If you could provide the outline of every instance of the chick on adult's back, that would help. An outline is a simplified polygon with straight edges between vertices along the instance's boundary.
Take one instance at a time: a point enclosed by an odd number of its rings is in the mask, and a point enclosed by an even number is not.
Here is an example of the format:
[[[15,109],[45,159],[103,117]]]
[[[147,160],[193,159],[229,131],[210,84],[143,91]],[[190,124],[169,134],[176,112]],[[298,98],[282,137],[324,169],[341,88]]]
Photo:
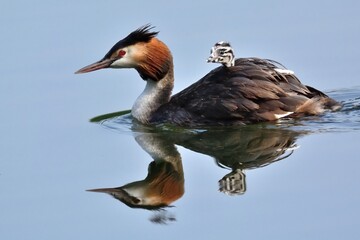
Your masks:
[[[143,80],[147,82],[144,90],[135,102],[132,108],[132,116],[143,124],[154,124],[167,123],[185,126],[213,126],[232,125],[276,120],[283,117],[297,117],[305,115],[315,115],[320,114],[327,110],[336,110],[340,108],[340,104],[323,93],[311,87],[303,85],[293,73],[274,61],[256,58],[247,58],[231,59],[230,53],[234,54],[229,43],[219,42],[213,47],[210,62],[218,62],[224,64],[206,75],[201,79],[187,88],[171,97],[174,80],[172,55],[167,46],[155,37],[159,33],[153,31],[151,26],[147,25],[136,30],[114,45],[106,55],[100,61],[80,69],[75,73],[83,73],[105,68],[133,68],[137,70]]]

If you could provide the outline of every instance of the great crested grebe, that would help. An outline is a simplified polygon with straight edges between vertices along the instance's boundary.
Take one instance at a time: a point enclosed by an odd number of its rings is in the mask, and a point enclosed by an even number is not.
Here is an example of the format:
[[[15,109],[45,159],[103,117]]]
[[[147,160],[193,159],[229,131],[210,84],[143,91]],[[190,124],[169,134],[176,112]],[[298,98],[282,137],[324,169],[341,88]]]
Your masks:
[[[212,53],[207,62],[220,62],[224,65],[214,69],[198,81],[177,94],[171,96],[174,83],[173,62],[171,52],[163,42],[156,38],[158,32],[152,31],[153,27],[146,25],[132,32],[126,37],[115,44],[101,60],[78,70],[76,73],[84,73],[106,68],[133,68],[137,70],[142,79],[147,82],[145,89],[135,102],[131,112],[133,117],[143,124],[155,124],[166,123],[184,126],[215,126],[244,124],[276,120],[285,117],[297,117],[305,115],[315,115],[320,114],[327,110],[337,110],[342,106],[317,89],[303,85],[293,73],[274,61],[256,58],[239,58],[234,60],[232,47],[227,42],[220,42],[212,48]]]

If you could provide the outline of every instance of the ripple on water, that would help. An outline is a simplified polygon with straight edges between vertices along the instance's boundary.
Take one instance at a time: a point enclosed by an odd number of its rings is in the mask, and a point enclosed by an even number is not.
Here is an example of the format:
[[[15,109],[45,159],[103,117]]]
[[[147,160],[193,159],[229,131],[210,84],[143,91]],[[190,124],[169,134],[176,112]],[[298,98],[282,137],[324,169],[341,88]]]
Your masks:
[[[360,130],[360,87],[349,89],[342,89],[329,92],[329,96],[342,103],[343,107],[339,111],[333,112],[327,112],[323,115],[319,116],[313,116],[304,118],[297,120],[295,126],[301,126],[309,130],[314,131],[345,131]]]

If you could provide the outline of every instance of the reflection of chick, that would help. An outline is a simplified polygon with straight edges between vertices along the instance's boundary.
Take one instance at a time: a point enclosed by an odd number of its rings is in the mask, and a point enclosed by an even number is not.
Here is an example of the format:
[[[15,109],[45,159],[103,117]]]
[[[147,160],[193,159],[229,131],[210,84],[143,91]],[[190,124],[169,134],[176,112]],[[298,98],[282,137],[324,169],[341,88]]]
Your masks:
[[[244,194],[246,191],[246,176],[244,172],[240,169],[235,169],[230,173],[225,175],[223,178],[219,180],[219,191],[224,193],[228,195],[237,195]]]
[[[142,208],[152,210],[159,209],[168,206],[183,195],[184,191],[184,181],[183,174],[176,171],[173,165],[168,162],[158,162],[152,161],[149,165],[147,177],[144,180],[132,182],[120,187],[112,188],[92,189],[87,191],[108,193],[117,199],[121,201],[130,207],[135,208]]]

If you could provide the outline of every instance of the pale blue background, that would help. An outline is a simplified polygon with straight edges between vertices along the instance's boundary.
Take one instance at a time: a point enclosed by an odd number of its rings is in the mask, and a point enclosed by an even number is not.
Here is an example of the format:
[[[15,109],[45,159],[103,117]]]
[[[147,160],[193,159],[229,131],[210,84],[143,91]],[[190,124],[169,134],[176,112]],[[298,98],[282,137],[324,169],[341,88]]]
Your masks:
[[[195,159],[184,161],[186,195],[176,204],[177,222],[168,226],[155,226],[148,221],[150,212],[130,209],[107,196],[83,191],[88,188],[117,186],[144,177],[150,158],[137,145],[130,134],[118,134],[86,121],[96,115],[129,108],[145,84],[134,70],[106,70],[83,75],[73,75],[76,70],[101,58],[113,44],[140,26],[150,22],[160,31],[159,38],[168,44],[174,56],[176,81],[174,93],[179,91],[200,78],[216,66],[205,63],[212,45],[219,40],[231,41],[237,56],[254,56],[275,59],[294,71],[304,83],[326,91],[359,86],[358,72],[360,67],[360,1],[333,1],[141,1],[1,1],[0,6],[0,51],[1,55],[0,78],[0,239],[190,239],[216,239],[233,237],[247,239],[354,239],[360,237],[358,204],[360,200],[358,169],[359,132],[330,133],[307,136],[299,141],[301,148],[288,160],[248,173],[249,191],[241,198],[229,198],[217,192],[217,181],[227,172],[217,168],[209,157],[180,148],[184,159]]]

